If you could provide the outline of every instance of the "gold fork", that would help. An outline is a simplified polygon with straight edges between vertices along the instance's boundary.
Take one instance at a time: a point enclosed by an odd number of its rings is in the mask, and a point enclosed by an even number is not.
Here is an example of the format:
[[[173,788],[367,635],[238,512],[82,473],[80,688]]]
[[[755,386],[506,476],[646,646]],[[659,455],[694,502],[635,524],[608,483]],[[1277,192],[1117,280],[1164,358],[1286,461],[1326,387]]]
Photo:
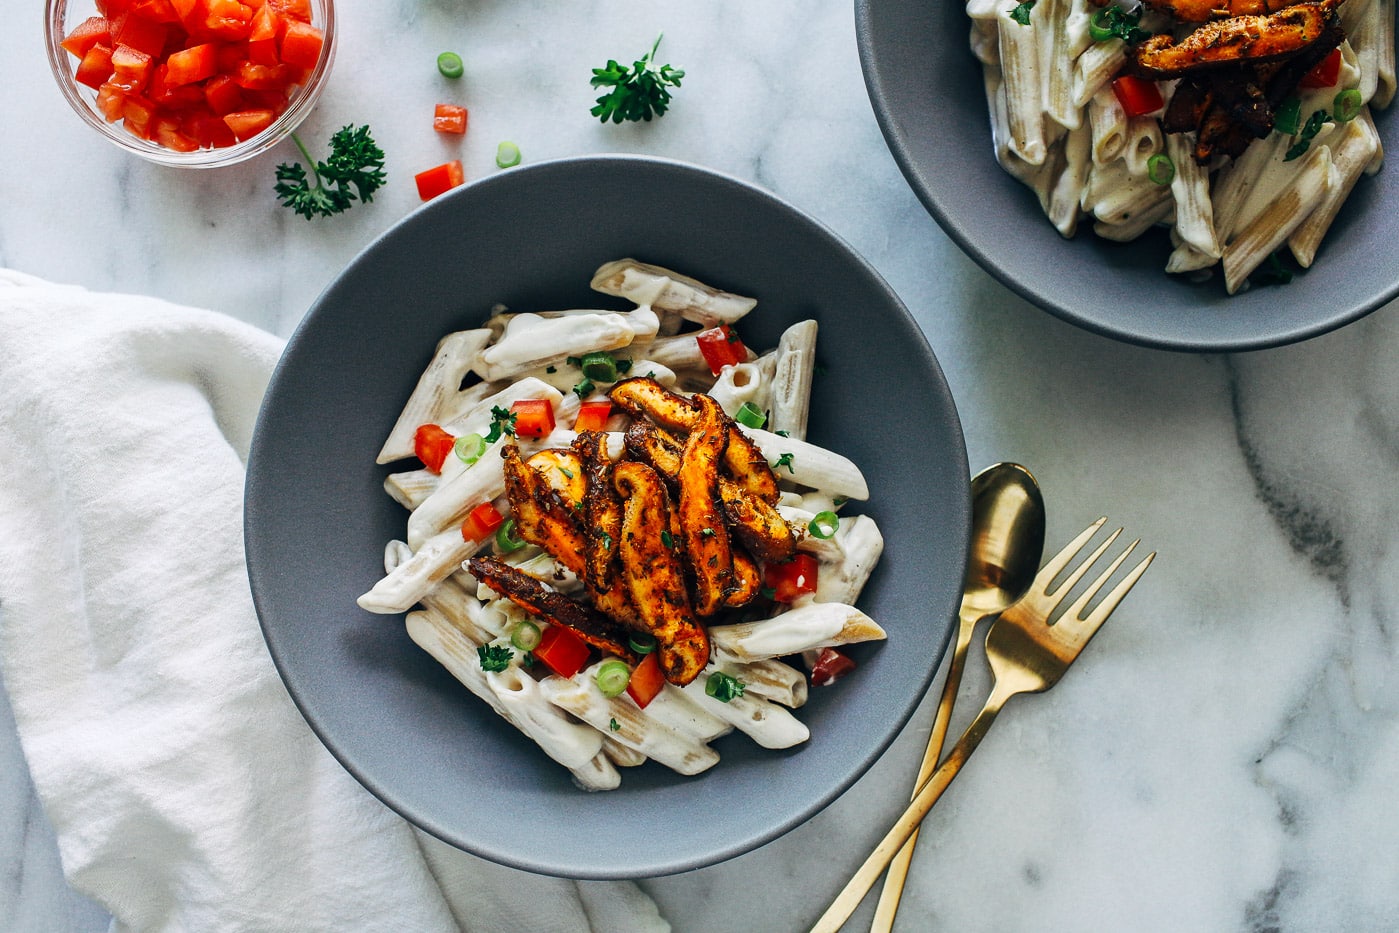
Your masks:
[[[1153,551],[1122,578],[1086,616],[1084,612],[1141,541],[1133,541],[1052,625],[1049,620],[1090,568],[1103,556],[1123,530],[1119,527],[1058,585],[1054,582],[1107,521],[1100,517],[1043,566],[1026,596],[1003,612],[987,632],[985,649],[995,680],[988,700],[951,751],[915,795],[910,805],[814,926],[811,933],[834,933],[839,930],[957,774],[991,726],[1003,706],[1013,695],[1046,691],[1057,682],[1107,618],[1145,572],[1156,555]]]

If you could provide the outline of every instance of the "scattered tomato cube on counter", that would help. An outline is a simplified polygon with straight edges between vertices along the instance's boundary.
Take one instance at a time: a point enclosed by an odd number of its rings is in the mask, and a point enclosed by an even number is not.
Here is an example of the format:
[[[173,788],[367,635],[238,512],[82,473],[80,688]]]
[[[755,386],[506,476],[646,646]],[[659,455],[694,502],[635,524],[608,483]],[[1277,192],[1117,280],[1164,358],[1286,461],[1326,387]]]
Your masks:
[[[464,173],[460,160],[451,160],[442,164],[418,173],[414,177],[421,200],[427,201],[447,191],[464,183]]]
[[[433,129],[438,133],[461,135],[466,133],[468,121],[468,113],[467,108],[452,104],[440,103],[435,105],[433,124]]]

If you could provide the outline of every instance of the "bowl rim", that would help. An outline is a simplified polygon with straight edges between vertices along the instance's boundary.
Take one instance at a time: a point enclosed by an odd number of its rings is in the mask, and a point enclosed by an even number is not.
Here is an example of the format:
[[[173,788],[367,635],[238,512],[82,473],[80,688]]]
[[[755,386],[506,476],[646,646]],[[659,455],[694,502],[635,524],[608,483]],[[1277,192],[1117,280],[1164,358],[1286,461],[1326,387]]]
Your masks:
[[[72,74],[72,57],[60,44],[67,31],[70,0],[45,0],[45,19],[46,53],[51,72],[63,96],[75,113],[109,142],[121,150],[158,164],[183,168],[215,168],[240,163],[268,151],[286,139],[306,118],[319,102],[334,63],[337,45],[334,0],[310,0],[315,10],[321,14],[324,46],[320,59],[285,110],[265,129],[256,135],[227,147],[180,152],[166,148],[123,131],[117,123],[108,123],[95,109],[95,102],[82,92]]]

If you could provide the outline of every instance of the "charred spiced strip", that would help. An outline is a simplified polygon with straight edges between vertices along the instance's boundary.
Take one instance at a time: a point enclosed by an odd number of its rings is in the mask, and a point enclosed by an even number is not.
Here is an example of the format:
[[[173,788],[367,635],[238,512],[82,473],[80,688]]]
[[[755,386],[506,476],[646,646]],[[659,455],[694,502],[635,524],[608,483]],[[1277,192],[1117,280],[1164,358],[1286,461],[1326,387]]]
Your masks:
[[[623,513],[619,549],[622,582],[639,614],[641,627],[657,639],[658,659],[668,682],[684,686],[695,678],[709,660],[708,633],[693,619],[682,562],[670,541],[674,522],[665,482],[655,470],[640,462],[624,461],[614,465],[613,480],[621,496]]]
[[[763,583],[761,570],[752,558],[740,548],[733,548],[733,575],[731,585],[725,596],[725,604],[731,608],[740,608],[747,605],[759,596]]]
[[[720,475],[718,491],[725,516],[734,534],[753,555],[763,561],[778,561],[787,559],[796,551],[796,538],[789,525],[771,504],[749,493],[728,477]],[[626,435],[626,447],[633,457],[649,464],[669,480],[674,480],[680,469],[682,446],[672,435],[652,425],[639,422],[630,427]]]
[[[698,415],[697,401],[672,392],[652,379],[640,376],[618,382],[608,393],[614,403],[637,418],[647,417],[665,430],[688,434]],[[778,492],[777,479],[766,459],[754,444],[727,415],[721,413],[728,439],[724,460],[726,473],[751,494],[771,504],[777,502]]]
[[[584,581],[590,587],[606,591],[615,576],[617,551],[621,533],[622,517],[621,504],[612,481],[613,463],[606,453],[604,435],[589,431],[579,435],[573,446],[582,466],[586,487],[582,500],[586,543]]]
[[[733,578],[732,555],[728,530],[718,503],[718,467],[723,457],[728,437],[721,410],[714,399],[702,395],[694,397],[701,410],[685,442],[680,470],[677,478],[679,523],[682,530],[683,549],[694,578],[694,608],[700,616],[711,616],[723,606]]]
[[[1181,22],[1203,22],[1241,15],[1264,15],[1274,13],[1295,4],[1299,0],[1146,0],[1147,6],[1170,15]]]
[[[540,581],[510,565],[490,557],[471,557],[466,567],[477,580],[531,613],[552,624],[560,624],[571,629],[590,645],[605,653],[615,655],[635,664],[638,659],[628,645],[627,632],[623,627],[602,614],[592,611],[567,597],[544,586]]]
[[[1196,130],[1212,100],[1212,93],[1208,84],[1197,76],[1184,78],[1178,83],[1162,116],[1162,130],[1170,134]]]
[[[1239,16],[1207,23],[1177,42],[1168,34],[1156,35],[1131,48],[1128,53],[1135,73],[1158,80],[1178,77],[1245,63],[1258,63],[1278,60],[1302,51],[1322,37],[1331,25],[1339,0],[1323,0],[1313,3],[1301,3],[1266,16]]]
[[[1240,76],[1238,80],[1215,82],[1212,101],[1225,111],[1232,123],[1255,138],[1265,138],[1273,127],[1274,113],[1266,98],[1263,90],[1253,75]]]
[[[584,432],[575,440],[574,448],[583,466],[586,485],[582,508],[585,546],[582,577],[587,592],[595,607],[618,621],[634,626],[639,624],[640,614],[629,598],[627,590],[618,572],[623,513],[621,503],[613,483],[613,463],[606,453],[604,435],[594,432]]]
[[[526,465],[537,471],[559,496],[565,505],[576,509],[582,505],[586,489],[586,479],[583,462],[575,451],[558,448],[549,448],[536,453],[525,461]]]
[[[550,485],[543,475],[522,461],[517,446],[508,443],[502,450],[504,481],[513,516],[516,522],[516,533],[521,539],[544,548],[565,567],[581,576],[584,572],[585,539],[576,517],[576,510],[570,507]]]

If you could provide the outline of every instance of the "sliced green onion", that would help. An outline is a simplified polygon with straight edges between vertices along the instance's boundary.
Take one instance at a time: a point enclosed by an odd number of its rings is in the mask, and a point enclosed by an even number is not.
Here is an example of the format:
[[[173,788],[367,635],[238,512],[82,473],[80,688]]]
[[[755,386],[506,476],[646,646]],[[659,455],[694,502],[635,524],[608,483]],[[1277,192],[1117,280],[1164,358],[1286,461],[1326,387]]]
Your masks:
[[[1285,135],[1295,135],[1299,132],[1301,125],[1301,102],[1299,98],[1294,96],[1287,99],[1276,109],[1274,121],[1274,128],[1279,132]]]
[[[1164,153],[1156,153],[1147,160],[1147,177],[1155,184],[1163,186],[1171,184],[1175,176],[1176,168],[1170,157]]]
[[[498,144],[495,161],[498,168],[508,168],[520,164],[522,157],[520,147],[511,141],[503,141]]]
[[[748,427],[757,429],[762,428],[766,421],[766,414],[750,402],[744,402],[734,416],[738,422]]]
[[[1091,15],[1088,28],[1090,37],[1094,42],[1101,42],[1113,38],[1115,34],[1110,24],[1111,18],[1109,11],[1113,7],[1102,7]]]
[[[617,659],[609,659],[598,666],[595,676],[595,681],[600,691],[604,696],[609,698],[618,696],[625,690],[630,680],[631,670],[625,662]]]
[[[517,624],[511,632],[510,637],[511,644],[521,651],[532,651],[540,642],[542,633],[540,627],[531,621],[523,620]]]
[[[580,368],[583,374],[587,379],[599,382],[616,382],[618,375],[617,364],[609,353],[599,351],[586,354],[580,359]]]
[[[705,685],[705,691],[707,695],[725,703],[744,695],[745,686],[742,682],[730,675],[716,671],[709,676]]]
[[[655,637],[649,633],[639,632],[631,632],[629,636],[628,644],[631,650],[642,656],[649,654],[657,647],[657,641]]]
[[[1339,123],[1346,123],[1356,118],[1359,114],[1363,106],[1363,99],[1359,90],[1352,88],[1339,91],[1333,101],[1334,120]]]
[[[839,516],[834,512],[827,510],[816,514],[808,525],[808,531],[814,537],[821,539],[828,539],[834,536],[839,527]]]
[[[515,519],[506,519],[497,529],[494,538],[496,552],[502,554],[512,553],[521,549],[526,546],[526,542],[516,537],[514,533],[516,524]]]
[[[444,77],[451,79],[461,78],[464,72],[463,62],[460,56],[456,53],[448,51],[440,54],[437,59],[437,68]]]
[[[487,449],[487,443],[481,435],[476,433],[468,433],[457,438],[454,443],[454,451],[457,457],[469,466],[477,462]]]

